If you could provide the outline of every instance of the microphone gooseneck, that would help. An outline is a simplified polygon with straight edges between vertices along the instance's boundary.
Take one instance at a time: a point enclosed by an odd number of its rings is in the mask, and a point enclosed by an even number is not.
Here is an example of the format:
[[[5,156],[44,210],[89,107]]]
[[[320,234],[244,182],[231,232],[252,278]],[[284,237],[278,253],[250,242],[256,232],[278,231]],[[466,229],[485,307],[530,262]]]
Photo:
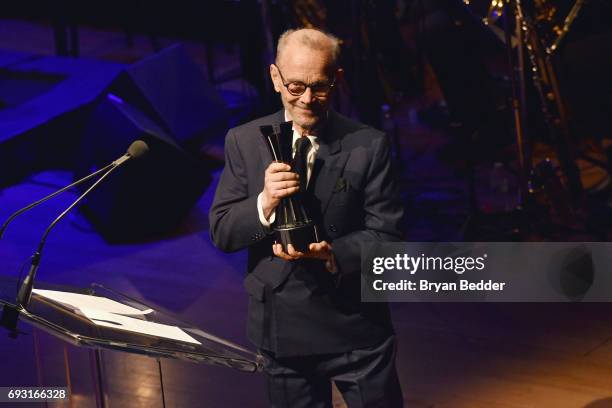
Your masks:
[[[3,224],[0,228],[0,239],[2,239],[4,233],[10,223],[17,217],[21,214],[27,211],[72,188],[104,172],[114,166],[114,162],[88,175],[52,193],[32,203],[27,206],[20,209],[12,214]]]
[[[56,224],[86,196],[104,180],[108,176],[115,170],[128,160],[133,159],[138,159],[146,155],[149,149],[146,143],[139,139],[131,144],[126,154],[103,169],[107,171],[84,192],[49,225],[42,236],[37,249],[32,256],[31,266],[27,276],[22,283],[19,290],[17,298],[17,303],[21,308],[26,309],[29,305],[36,275],[40,262],[42,251],[46,242],[47,237]],[[101,173],[102,169],[94,173],[95,174]]]
[[[40,262],[42,251],[46,242],[47,237],[55,225],[92,190],[113,171],[121,165],[114,165],[109,169],[99,179],[82,194],[65,210],[47,227],[40,241],[37,249],[32,256],[31,266],[27,276],[24,279],[20,287],[17,298],[17,304],[25,309],[29,305],[36,275]]]

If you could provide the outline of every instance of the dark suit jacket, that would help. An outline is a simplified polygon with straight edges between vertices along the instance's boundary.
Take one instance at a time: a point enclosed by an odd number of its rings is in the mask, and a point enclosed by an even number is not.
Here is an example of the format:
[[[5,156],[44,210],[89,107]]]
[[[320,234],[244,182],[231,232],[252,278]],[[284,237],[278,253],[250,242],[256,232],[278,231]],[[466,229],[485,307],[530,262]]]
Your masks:
[[[320,144],[309,186],[311,198],[308,203],[309,215],[317,222],[321,234],[332,246],[340,273],[340,280],[327,272],[322,261],[314,260],[285,261],[273,255],[272,248],[274,238],[260,223],[257,210],[257,196],[263,189],[265,170],[272,160],[259,130],[260,125],[284,122],[284,111],[230,129],[225,140],[225,165],[209,215],[211,239],[217,247],[227,252],[248,248],[248,272],[244,285],[250,297],[247,334],[254,344],[279,356],[290,356],[342,352],[375,344],[392,334],[387,304],[360,302],[360,248],[364,241],[396,241],[401,239],[401,223],[403,211],[391,170],[388,141],[383,133],[331,111],[325,129],[319,137]]]

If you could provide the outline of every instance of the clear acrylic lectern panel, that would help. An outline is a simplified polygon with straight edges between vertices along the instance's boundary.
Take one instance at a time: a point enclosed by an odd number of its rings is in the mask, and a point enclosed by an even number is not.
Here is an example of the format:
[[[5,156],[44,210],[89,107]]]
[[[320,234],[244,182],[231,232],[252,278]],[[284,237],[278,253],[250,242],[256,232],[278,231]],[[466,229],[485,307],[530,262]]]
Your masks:
[[[95,283],[85,290],[63,288],[60,292],[91,295],[95,298],[104,298],[136,310],[134,314],[125,315],[119,314],[120,318],[108,321],[108,325],[103,325],[107,320],[104,315],[92,315],[91,311],[42,295],[41,285],[37,286],[30,305],[27,310],[22,311],[20,318],[77,346],[95,347],[144,354],[155,357],[173,358],[201,363],[223,366],[249,372],[255,372],[261,370],[261,363],[256,354],[167,314],[154,309],[137,300]],[[144,333],[124,329],[130,322],[135,330],[144,330]],[[160,333],[167,333],[167,337]]]
[[[111,401],[124,404],[125,400],[117,401],[117,394],[125,396],[125,392],[113,393],[113,378],[108,378],[107,374],[114,375],[117,360],[114,353],[102,353],[106,350],[118,351],[141,355],[131,357],[129,361],[145,368],[143,379],[156,375],[160,391],[158,395],[165,406],[163,373],[161,359],[167,358],[230,368],[246,372],[260,372],[263,365],[262,357],[253,352],[184,322],[173,316],[150,307],[142,302],[99,284],[93,284],[87,289],[37,283],[27,310],[20,310],[19,320],[34,327],[31,338],[18,333],[16,341],[33,341],[35,362],[38,379],[38,386],[67,386],[72,397],[68,406],[108,406]],[[6,304],[13,305],[17,287],[15,278],[0,276],[0,305]],[[150,361],[143,356],[154,357]]]

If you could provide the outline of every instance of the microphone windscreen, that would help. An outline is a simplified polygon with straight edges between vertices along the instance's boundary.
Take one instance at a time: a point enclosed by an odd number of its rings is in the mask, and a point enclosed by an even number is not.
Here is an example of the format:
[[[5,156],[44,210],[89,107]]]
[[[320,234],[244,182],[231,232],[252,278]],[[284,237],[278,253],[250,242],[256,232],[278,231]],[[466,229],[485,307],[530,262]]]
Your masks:
[[[146,155],[148,153],[149,149],[148,145],[143,141],[141,140],[135,140],[129,147],[127,151],[127,154],[133,159],[139,159]]]

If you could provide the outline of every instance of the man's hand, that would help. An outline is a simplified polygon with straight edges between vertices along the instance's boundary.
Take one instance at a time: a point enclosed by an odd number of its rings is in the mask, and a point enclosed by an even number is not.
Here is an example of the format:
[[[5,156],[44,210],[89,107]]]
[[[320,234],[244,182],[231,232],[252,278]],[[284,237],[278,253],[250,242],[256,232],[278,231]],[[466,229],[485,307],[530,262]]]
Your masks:
[[[295,193],[299,190],[299,175],[290,171],[291,167],[285,163],[273,162],[268,167],[265,172],[264,187],[261,198],[262,208],[266,219],[269,219],[272,213],[279,203],[282,198],[289,196]]]
[[[291,244],[289,244],[286,253],[283,248],[281,243],[277,243],[273,244],[273,251],[276,256],[289,261],[305,258],[310,258],[319,259],[325,261],[327,270],[332,273],[336,272],[335,258],[330,244],[324,240],[318,243],[310,243],[308,251],[302,252],[295,250]]]

